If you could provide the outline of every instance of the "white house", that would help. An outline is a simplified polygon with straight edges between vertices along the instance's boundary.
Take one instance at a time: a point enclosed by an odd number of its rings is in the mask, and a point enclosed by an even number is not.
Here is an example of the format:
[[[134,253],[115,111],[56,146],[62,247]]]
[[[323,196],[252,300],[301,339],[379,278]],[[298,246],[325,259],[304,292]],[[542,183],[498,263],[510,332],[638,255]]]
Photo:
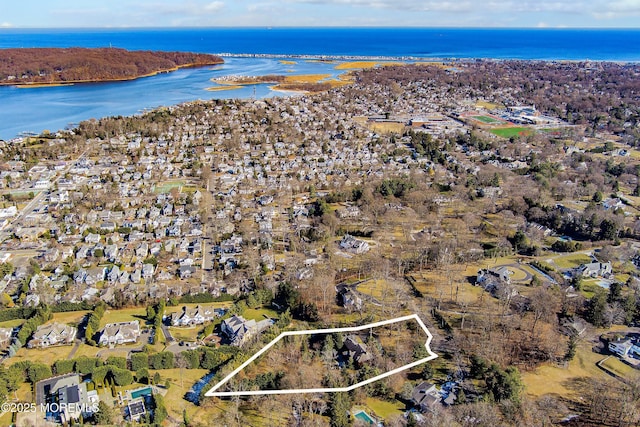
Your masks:
[[[110,345],[119,345],[129,343],[136,343],[140,334],[139,320],[133,321],[107,324],[100,334],[99,345],[103,346]]]

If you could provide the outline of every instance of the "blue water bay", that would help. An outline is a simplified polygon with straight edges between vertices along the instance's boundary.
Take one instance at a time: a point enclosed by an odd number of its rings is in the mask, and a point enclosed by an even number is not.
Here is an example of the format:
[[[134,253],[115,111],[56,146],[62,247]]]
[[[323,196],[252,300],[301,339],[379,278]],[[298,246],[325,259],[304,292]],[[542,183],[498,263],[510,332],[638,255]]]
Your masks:
[[[136,50],[188,51],[210,53],[300,55],[414,57],[419,58],[473,58],[559,60],[593,60],[640,62],[640,30],[560,29],[417,29],[371,28],[349,29],[336,28],[314,29],[225,29],[197,28],[188,29],[0,29],[0,48],[23,47],[117,47]],[[210,79],[230,75],[303,74],[339,74],[334,64],[297,60],[295,64],[284,64],[275,58],[226,58],[223,66],[186,69],[132,81],[53,87],[20,89],[12,87],[0,87],[0,139],[9,139],[25,131],[40,132],[45,129],[54,131],[90,118],[135,114],[146,109],[200,99],[265,97],[283,95],[271,90],[268,84],[228,91],[210,92],[205,89],[213,85]]]

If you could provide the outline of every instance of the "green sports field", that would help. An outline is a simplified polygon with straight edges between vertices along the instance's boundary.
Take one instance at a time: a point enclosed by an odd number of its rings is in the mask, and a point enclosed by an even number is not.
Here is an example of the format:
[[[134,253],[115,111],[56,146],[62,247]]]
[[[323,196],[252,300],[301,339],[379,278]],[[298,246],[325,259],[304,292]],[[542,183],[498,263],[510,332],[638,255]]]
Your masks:
[[[483,123],[490,124],[502,123],[501,122],[501,121],[491,117],[487,116],[472,116],[472,118]]]
[[[490,132],[498,136],[505,138],[509,138],[517,136],[528,135],[533,132],[528,128],[522,127],[509,127],[507,128],[492,129]]]

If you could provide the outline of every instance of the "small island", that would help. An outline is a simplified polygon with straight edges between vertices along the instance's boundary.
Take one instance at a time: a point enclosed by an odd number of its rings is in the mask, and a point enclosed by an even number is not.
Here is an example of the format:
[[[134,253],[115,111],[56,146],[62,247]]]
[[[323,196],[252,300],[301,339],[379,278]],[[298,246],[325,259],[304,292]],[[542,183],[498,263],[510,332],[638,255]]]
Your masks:
[[[289,76],[277,75],[251,76],[226,76],[211,80],[218,85],[206,89],[212,91],[234,90],[246,86],[262,84],[272,84],[271,89],[275,91],[311,93],[323,92],[336,87],[343,86],[353,81],[348,73],[332,79],[330,74],[310,74],[308,75],[293,75]]]
[[[14,48],[10,49],[0,49],[0,85],[12,85],[28,87],[44,85],[54,85],[78,83],[129,80],[184,68],[222,64],[224,60],[218,56],[206,54],[183,52],[141,51],[130,51],[118,48]]]

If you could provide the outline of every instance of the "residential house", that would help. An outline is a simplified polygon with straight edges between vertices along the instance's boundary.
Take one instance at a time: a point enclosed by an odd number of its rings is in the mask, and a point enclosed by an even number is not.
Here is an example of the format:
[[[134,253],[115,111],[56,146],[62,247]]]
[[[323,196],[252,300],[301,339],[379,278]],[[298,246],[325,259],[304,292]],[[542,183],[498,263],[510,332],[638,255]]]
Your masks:
[[[350,311],[354,310],[358,311],[362,310],[363,302],[357,291],[355,291],[349,288],[343,288],[339,293],[339,297],[341,301],[344,308]]]
[[[221,332],[230,340],[232,345],[239,346],[252,336],[256,335],[263,331],[274,323],[272,319],[266,319],[256,323],[256,320],[247,320],[240,316],[235,315],[230,318],[223,321],[221,325]]]
[[[593,263],[583,264],[577,268],[577,275],[583,277],[589,277],[593,278],[602,277],[606,278],[612,275],[612,266],[611,262],[602,263],[600,262],[591,262]]]
[[[100,234],[95,233],[91,233],[86,236],[85,237],[84,241],[87,243],[89,243],[96,244],[100,242],[101,238]]]
[[[93,390],[87,390],[87,383],[83,381],[80,375],[76,374],[69,374],[61,376],[53,377],[36,383],[36,404],[41,405],[47,402],[56,402],[60,404],[51,407],[59,410],[51,414],[54,417],[63,425],[69,425],[74,421],[78,421],[80,418],[87,419],[91,417],[94,412],[98,410],[99,397],[97,391]]]
[[[84,280],[86,284],[90,286],[95,284],[105,279],[107,268],[105,267],[92,267],[87,270],[86,275]]]
[[[0,328],[0,347],[5,347],[10,344],[13,330],[13,328]]]
[[[514,287],[510,287],[510,277],[513,272],[504,266],[500,266],[502,267],[482,269],[478,271],[475,284],[484,288],[484,290],[495,296],[501,295],[505,291],[511,294],[510,296],[515,296],[517,292]]]
[[[23,304],[25,307],[37,307],[40,303],[40,295],[31,293],[26,296],[26,297]]]
[[[368,361],[372,359],[371,355],[368,351],[368,349],[366,345],[359,336],[351,335],[346,337],[344,341],[344,346],[343,355],[352,358],[355,363],[361,364]]]
[[[640,345],[629,338],[618,340],[609,342],[608,349],[619,356],[623,357],[631,355],[635,355],[640,356]]]
[[[65,324],[57,323],[38,326],[27,346],[29,348],[43,348],[60,345],[72,345],[77,334],[77,328]]]
[[[181,265],[178,270],[178,274],[181,279],[187,279],[191,277],[197,271],[195,267],[188,265]]]
[[[117,282],[121,276],[121,272],[120,268],[116,265],[114,265],[111,269],[107,275],[107,280],[112,283]]]
[[[350,218],[358,218],[360,215],[360,209],[356,206],[348,206],[348,207],[337,209],[336,212],[339,218],[343,219]]]
[[[182,312],[173,313],[171,317],[171,324],[174,326],[188,326],[199,325],[212,320],[216,317],[221,316],[225,311],[208,306],[201,306],[199,305],[193,308],[183,307]]]
[[[421,412],[425,412],[433,409],[434,405],[438,404],[441,400],[441,397],[437,390],[435,385],[428,382],[422,382],[413,389],[411,399],[415,406],[417,406]]]
[[[370,248],[368,243],[362,240],[357,239],[352,236],[346,233],[339,243],[339,247],[343,250],[350,253],[359,254],[366,253]]]
[[[60,257],[60,252],[58,248],[54,247],[53,247],[46,250],[43,256],[45,262],[51,263],[57,261]]]
[[[143,264],[142,269],[142,277],[146,279],[152,278],[154,273],[155,269],[155,268],[153,264]]]
[[[136,342],[141,334],[140,329],[139,320],[133,321],[107,324],[101,332],[99,340],[99,345],[104,346],[108,345],[110,346]]]

